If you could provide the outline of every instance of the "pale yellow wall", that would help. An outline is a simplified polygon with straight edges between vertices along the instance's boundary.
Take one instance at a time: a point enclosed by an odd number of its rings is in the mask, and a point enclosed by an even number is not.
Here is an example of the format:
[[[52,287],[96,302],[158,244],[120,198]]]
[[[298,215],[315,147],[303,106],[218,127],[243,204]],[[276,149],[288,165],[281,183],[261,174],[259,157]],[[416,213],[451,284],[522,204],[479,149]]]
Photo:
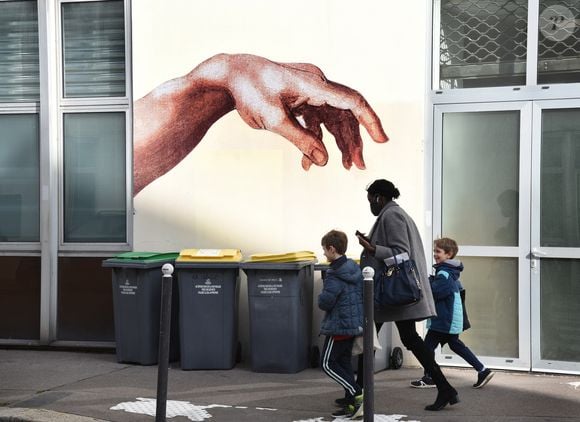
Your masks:
[[[424,83],[426,52],[425,37],[428,2],[367,0],[357,2],[342,0],[297,0],[290,2],[263,0],[226,1],[154,0],[133,1],[133,64],[134,100],[138,99],[163,82],[185,74],[202,61],[217,53],[250,53],[285,62],[310,62],[320,67],[329,79],[359,90],[377,112],[391,141],[376,145],[361,128],[367,170],[344,170],[335,142],[327,132],[323,139],[331,157],[325,167],[313,166],[307,173],[300,167],[301,153],[284,138],[269,132],[250,129],[234,110],[217,122],[209,131],[199,146],[171,171],[150,185],[135,197],[134,249],[167,251],[191,247],[216,248],[240,248],[245,256],[258,252],[313,250],[321,258],[320,237],[331,228],[343,229],[349,236],[349,255],[358,256],[361,251],[353,232],[357,229],[367,233],[374,219],[367,206],[365,186],[377,177],[391,179],[402,193],[399,203],[423,226],[424,164],[423,148],[424,130]]]

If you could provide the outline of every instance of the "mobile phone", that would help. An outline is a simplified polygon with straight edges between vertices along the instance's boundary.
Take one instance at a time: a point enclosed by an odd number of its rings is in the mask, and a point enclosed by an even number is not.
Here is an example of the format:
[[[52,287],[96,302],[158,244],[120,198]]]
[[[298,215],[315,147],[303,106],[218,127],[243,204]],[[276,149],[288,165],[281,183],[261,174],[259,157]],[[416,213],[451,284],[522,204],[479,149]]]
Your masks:
[[[366,236],[362,233],[360,231],[356,230],[355,234],[356,236],[360,236],[364,238],[365,240],[366,238]]]

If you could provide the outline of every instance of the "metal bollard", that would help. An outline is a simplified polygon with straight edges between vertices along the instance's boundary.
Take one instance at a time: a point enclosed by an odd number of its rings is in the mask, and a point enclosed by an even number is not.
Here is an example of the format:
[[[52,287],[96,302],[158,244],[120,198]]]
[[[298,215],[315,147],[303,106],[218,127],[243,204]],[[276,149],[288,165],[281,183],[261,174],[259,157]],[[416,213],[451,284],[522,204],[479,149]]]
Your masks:
[[[163,265],[162,270],[163,275],[162,282],[160,321],[159,348],[158,365],[158,372],[157,393],[155,422],[166,422],[167,393],[170,340],[172,284],[172,275],[175,267],[168,263]]]
[[[364,279],[364,318],[363,359],[363,366],[364,384],[363,388],[364,394],[363,402],[364,410],[364,422],[370,422],[374,421],[374,352],[373,335],[374,313],[374,276],[375,270],[371,267],[367,266],[362,271]]]

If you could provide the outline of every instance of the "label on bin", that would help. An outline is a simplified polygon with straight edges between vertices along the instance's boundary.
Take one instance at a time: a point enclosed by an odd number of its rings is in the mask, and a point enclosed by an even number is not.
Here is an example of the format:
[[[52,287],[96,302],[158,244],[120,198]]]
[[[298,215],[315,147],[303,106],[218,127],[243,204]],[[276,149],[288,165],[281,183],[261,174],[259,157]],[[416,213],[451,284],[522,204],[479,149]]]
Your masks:
[[[216,295],[220,294],[220,293],[222,286],[220,285],[211,284],[211,282],[207,283],[209,284],[195,284],[194,287],[198,295]]]
[[[136,285],[132,285],[127,278],[124,283],[120,285],[119,284],[120,293],[124,295],[135,295],[138,288],[138,286]]]
[[[219,295],[222,291],[222,284],[221,280],[215,280],[208,276],[193,276],[193,285],[195,294],[200,295]]]
[[[262,295],[277,295],[281,294],[281,292],[284,286],[282,277],[274,277],[270,278],[259,278],[257,286],[257,292]]]
[[[218,257],[222,255],[221,250],[222,249],[199,249],[195,255],[197,256],[206,257]]]

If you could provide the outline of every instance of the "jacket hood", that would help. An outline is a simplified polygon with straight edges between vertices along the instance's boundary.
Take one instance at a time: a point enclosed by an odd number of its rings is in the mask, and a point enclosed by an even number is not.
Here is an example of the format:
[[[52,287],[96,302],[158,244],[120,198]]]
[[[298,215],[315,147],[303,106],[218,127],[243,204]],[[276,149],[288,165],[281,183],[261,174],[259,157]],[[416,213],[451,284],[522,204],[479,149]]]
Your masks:
[[[328,273],[336,277],[341,279],[347,283],[354,284],[361,282],[362,277],[360,268],[354,261],[348,260],[343,264],[339,267],[335,269],[331,268],[328,271]]]
[[[459,279],[459,274],[463,271],[464,267],[461,261],[456,259],[450,259],[445,261],[438,264],[434,264],[433,267],[436,271],[443,270],[454,273],[456,279]]]

